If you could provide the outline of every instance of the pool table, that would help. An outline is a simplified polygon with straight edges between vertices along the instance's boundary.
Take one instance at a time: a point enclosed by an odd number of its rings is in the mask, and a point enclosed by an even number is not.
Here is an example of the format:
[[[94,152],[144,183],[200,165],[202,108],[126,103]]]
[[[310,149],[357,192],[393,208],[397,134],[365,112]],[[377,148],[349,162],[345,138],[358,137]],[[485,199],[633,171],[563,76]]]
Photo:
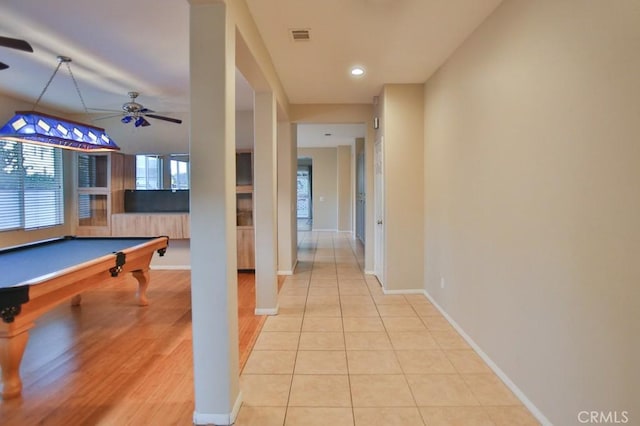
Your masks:
[[[132,273],[138,282],[138,304],[144,306],[148,304],[146,292],[149,282],[149,265],[154,253],[164,254],[168,245],[168,236],[150,238],[90,237],[62,237],[0,250],[0,367],[2,371],[2,399],[20,397],[22,386],[19,370],[28,338],[28,333],[39,316],[69,298],[74,306],[79,304],[81,293],[125,273]]]

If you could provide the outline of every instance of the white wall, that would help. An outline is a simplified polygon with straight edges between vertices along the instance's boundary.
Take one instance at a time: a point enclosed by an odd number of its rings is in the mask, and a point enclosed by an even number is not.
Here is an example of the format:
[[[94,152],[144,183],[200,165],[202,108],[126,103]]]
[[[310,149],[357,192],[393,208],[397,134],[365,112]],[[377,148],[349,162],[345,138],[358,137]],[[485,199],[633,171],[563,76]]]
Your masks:
[[[638,305],[640,298],[640,232],[638,184],[640,180],[640,5],[637,1],[527,0],[505,1],[426,84],[425,103],[426,290],[554,425],[579,425],[577,414],[582,410],[627,411],[630,424],[640,424],[638,349],[640,325]],[[440,276],[446,280],[445,289],[440,289]]]

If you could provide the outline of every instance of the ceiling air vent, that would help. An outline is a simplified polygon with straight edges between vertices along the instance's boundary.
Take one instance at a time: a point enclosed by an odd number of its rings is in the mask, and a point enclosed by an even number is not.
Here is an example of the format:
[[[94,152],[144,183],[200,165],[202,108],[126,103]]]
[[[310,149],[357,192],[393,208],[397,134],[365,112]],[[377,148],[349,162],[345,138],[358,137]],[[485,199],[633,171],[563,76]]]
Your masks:
[[[310,33],[309,29],[291,29],[290,32],[293,41],[309,41],[310,39]]]

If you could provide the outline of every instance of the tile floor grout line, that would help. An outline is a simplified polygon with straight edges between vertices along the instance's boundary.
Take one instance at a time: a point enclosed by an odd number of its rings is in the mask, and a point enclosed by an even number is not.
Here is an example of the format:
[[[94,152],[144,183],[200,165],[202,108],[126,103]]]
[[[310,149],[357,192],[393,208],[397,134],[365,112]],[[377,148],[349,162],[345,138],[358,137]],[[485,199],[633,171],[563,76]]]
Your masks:
[[[349,361],[347,351],[346,337],[345,333],[344,320],[344,316],[342,310],[342,296],[340,290],[340,279],[337,275],[338,299],[340,308],[342,329],[342,334],[344,346],[344,353],[346,366],[347,380],[349,391],[349,396],[351,405],[352,419],[353,424],[355,425],[356,418],[355,413],[355,409],[353,400],[353,396],[351,380],[351,376],[349,368]],[[335,252],[335,243],[334,245],[334,254]],[[337,263],[336,265],[336,272],[337,270]]]
[[[285,409],[285,414],[283,420],[283,426],[286,424],[287,416],[289,412],[290,401],[293,388],[293,382],[295,375],[295,371],[297,363],[299,351],[302,329],[304,322],[305,315],[306,311],[306,302],[309,296],[309,291],[311,283],[311,272],[308,279],[308,282],[305,300],[304,308],[302,312],[302,319],[298,336],[298,340],[296,348],[296,356],[295,354],[293,369],[291,373],[291,377],[288,395],[286,404]],[[313,250],[314,252],[313,259],[315,259],[315,251],[316,253],[315,246]]]

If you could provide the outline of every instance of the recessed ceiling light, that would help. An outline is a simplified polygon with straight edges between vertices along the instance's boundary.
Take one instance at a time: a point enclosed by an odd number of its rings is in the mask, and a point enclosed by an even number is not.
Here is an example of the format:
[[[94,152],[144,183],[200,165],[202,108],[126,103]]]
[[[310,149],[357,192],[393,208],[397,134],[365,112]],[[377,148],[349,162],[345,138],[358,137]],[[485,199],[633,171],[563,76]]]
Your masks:
[[[351,68],[350,72],[352,76],[357,77],[363,76],[365,73],[365,71],[363,67],[359,66],[355,66]]]

